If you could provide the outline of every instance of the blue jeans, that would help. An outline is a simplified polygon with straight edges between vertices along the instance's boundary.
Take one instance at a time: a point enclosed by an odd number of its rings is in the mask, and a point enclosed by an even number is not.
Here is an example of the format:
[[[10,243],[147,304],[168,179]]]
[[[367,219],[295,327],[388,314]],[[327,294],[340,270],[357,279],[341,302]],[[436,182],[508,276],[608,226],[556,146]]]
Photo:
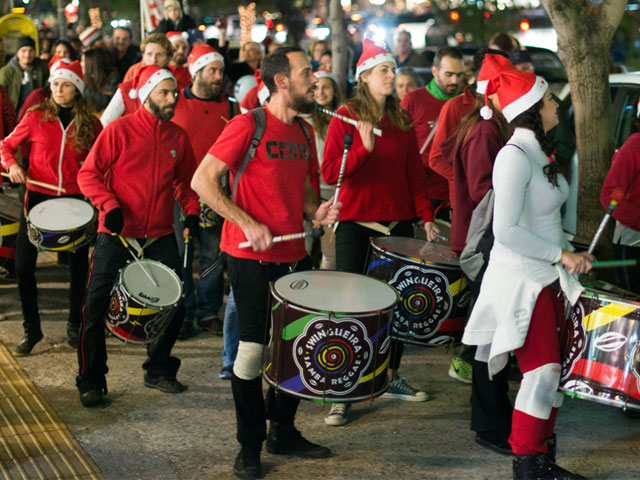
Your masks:
[[[187,253],[187,267],[182,269],[182,276],[184,283],[184,294],[185,322],[193,322],[194,318],[200,322],[218,316],[218,312],[222,305],[223,297],[223,262],[214,270],[198,281],[197,288],[194,289],[193,272],[194,241],[198,240],[199,254],[199,275],[216,261],[221,253],[219,247],[221,232],[221,226],[200,227],[196,235],[191,237]],[[174,230],[182,266],[183,266],[185,246],[183,234],[184,224],[181,220],[182,212],[176,201],[174,207]]]
[[[234,296],[232,288],[230,290],[224,316],[223,331],[223,342],[222,363],[223,367],[229,366],[233,366],[237,354],[239,341],[238,332],[238,327],[237,310]]]

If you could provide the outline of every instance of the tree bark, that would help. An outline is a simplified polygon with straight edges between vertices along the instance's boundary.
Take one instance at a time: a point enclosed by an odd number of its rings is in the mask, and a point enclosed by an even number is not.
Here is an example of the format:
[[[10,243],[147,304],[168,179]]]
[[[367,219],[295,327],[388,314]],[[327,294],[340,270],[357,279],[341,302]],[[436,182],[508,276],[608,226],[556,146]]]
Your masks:
[[[595,232],[604,213],[599,201],[601,187],[610,165],[614,149],[614,137],[608,76],[608,60],[612,37],[621,20],[627,0],[604,0],[598,5],[589,5],[583,0],[541,0],[558,35],[558,54],[567,71],[575,115],[575,128],[579,163],[577,229],[576,238],[587,244]]]
[[[329,21],[331,32],[332,70],[337,78],[339,87],[342,94],[342,98],[345,98],[346,92],[346,85],[348,72],[349,54],[347,47],[347,34],[345,22],[345,16],[339,0],[331,0],[330,4]]]

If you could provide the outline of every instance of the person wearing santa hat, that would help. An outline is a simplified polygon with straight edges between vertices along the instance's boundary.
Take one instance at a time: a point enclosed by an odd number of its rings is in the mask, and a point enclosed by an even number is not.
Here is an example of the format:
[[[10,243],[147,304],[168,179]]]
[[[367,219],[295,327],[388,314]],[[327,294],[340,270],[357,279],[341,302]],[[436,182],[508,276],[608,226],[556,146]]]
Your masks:
[[[471,111],[455,120],[446,118],[439,122],[436,138],[441,128],[449,129],[454,120],[457,126],[447,139],[439,145],[442,162],[450,166],[453,179],[451,192],[454,196],[452,215],[452,223],[449,241],[451,249],[459,256],[464,248],[472,213],[491,187],[491,176],[496,155],[506,142],[513,131],[500,112],[499,105],[492,103],[493,117],[488,121],[483,121],[479,111],[485,104],[484,94],[489,79],[506,69],[514,69],[503,53],[496,51],[481,51],[474,61],[481,61],[472,102],[465,102],[466,95],[461,95],[446,103],[440,116],[447,111],[453,117],[457,111],[469,108],[465,103],[470,103]],[[472,383],[471,398],[471,430],[476,432],[476,443],[504,455],[512,455],[508,440],[511,430],[512,407],[508,395],[508,368],[489,379],[486,363],[474,358],[476,347],[465,346],[458,356],[455,349],[448,375]],[[474,280],[467,279],[471,295],[470,305],[477,298],[482,278],[481,274]],[[458,103],[447,108],[453,101]]]
[[[79,373],[76,381],[82,405],[88,407],[99,405],[107,391],[107,373],[104,320],[109,306],[110,292],[121,268],[130,260],[130,253],[118,237],[126,237],[133,247],[143,250],[145,258],[156,260],[181,274],[181,263],[173,230],[173,203],[175,197],[186,214],[184,235],[197,231],[199,219],[199,205],[197,196],[189,186],[196,164],[189,137],[182,128],[170,121],[174,113],[177,95],[176,80],[168,69],[147,65],[138,72],[133,87],[142,106],[139,111],[110,123],[98,138],[77,177],[80,189],[99,211],[98,237],[90,268],[83,311],[80,345],[78,351]],[[168,393],[180,393],[187,388],[175,378],[181,361],[170,354],[184,318],[184,306],[180,304],[167,327],[157,340],[147,346],[148,357],[144,364],[144,385]]]
[[[246,112],[258,107],[265,106],[265,102],[267,102],[270,96],[268,88],[265,85],[260,76],[260,69],[256,69],[253,75],[256,81],[256,85],[247,92],[241,100],[240,105],[242,112]]]
[[[438,208],[444,208],[449,205],[449,190],[447,180],[431,168],[429,164],[429,158],[433,143],[439,113],[447,101],[455,97],[458,93],[458,86],[463,73],[462,55],[458,49],[453,47],[442,47],[436,52],[431,70],[434,78],[424,87],[410,92],[403,98],[401,105],[409,114],[413,121],[422,162],[427,176],[427,194]],[[448,212],[444,211],[443,215],[448,221]]]
[[[509,440],[513,454],[513,479],[548,478],[571,479],[584,478],[568,472],[555,464],[555,418],[563,397],[558,391],[561,370],[559,330],[564,320],[564,297],[573,306],[583,290],[575,274],[588,273],[594,258],[586,252],[574,253],[562,230],[561,208],[568,196],[569,187],[564,175],[566,168],[555,160],[551,143],[546,134],[558,123],[557,104],[553,101],[546,80],[531,73],[508,68],[489,80],[485,95],[486,105],[480,110],[482,118],[489,119],[495,114],[488,104],[499,104],[503,117],[516,130],[496,157],[492,177],[495,200],[493,215],[494,243],[478,297],[464,332],[463,343],[477,346],[476,358],[487,362],[490,377],[502,371],[508,363],[509,352],[514,351],[523,377],[515,403]]]
[[[249,149],[256,124],[253,112],[239,115],[230,121],[199,167],[192,181],[193,187],[208,204],[225,219],[220,248],[227,253],[230,280],[236,302],[238,318],[239,346],[231,380],[237,420],[237,438],[241,446],[233,467],[238,478],[259,478],[261,474],[260,452],[265,438],[268,452],[281,455],[293,455],[305,458],[326,458],[330,453],[329,449],[312,443],[305,439],[293,424],[300,399],[270,387],[265,401],[263,397],[261,373],[262,357],[269,327],[266,322],[270,283],[292,271],[310,269],[310,262],[305,252],[303,239],[273,244],[273,236],[301,231],[304,214],[312,218],[316,226],[331,224],[337,220],[340,204],[318,203],[318,170],[316,152],[312,136],[307,140],[309,125],[297,117],[299,113],[310,113],[314,108],[313,96],[317,81],[308,58],[299,47],[282,47],[268,55],[262,65],[261,76],[271,95],[268,106],[263,110],[265,117],[264,132],[249,166],[243,172],[232,199],[226,195],[219,183],[222,176],[229,171],[234,182]],[[251,248],[240,248],[238,244],[246,240],[251,241]],[[266,426],[267,417],[271,420],[268,436]],[[308,181],[313,191],[304,189]]]
[[[353,135],[353,143],[347,157],[339,200],[343,203],[336,235],[336,261],[338,270],[359,273],[364,272],[370,238],[380,233],[358,222],[379,223],[379,227],[389,229],[391,235],[413,237],[413,219],[418,215],[424,222],[424,227],[428,241],[435,240],[438,230],[434,222],[432,206],[425,192],[426,176],[420,161],[415,130],[410,117],[393,95],[396,62],[384,45],[365,39],[363,51],[356,68],[357,91],[354,98],[336,112],[359,122],[357,128],[337,118],[331,119],[326,137],[322,173],[325,183],[332,185],[337,183],[342,161],[345,134]],[[426,392],[419,391],[408,384],[407,380],[397,376],[404,345],[392,339],[389,371],[391,386],[385,395],[409,401],[425,401],[429,398]],[[330,425],[342,425],[347,423],[351,404],[334,403],[324,421]],[[382,129],[382,136],[373,136],[373,126]]]
[[[166,35],[173,47],[174,51],[170,61],[170,65],[183,67],[187,61],[187,56],[189,48],[189,44],[181,32],[171,31],[166,33]]]
[[[31,108],[12,133],[1,142],[0,149],[2,167],[9,172],[10,180],[15,183],[25,183],[28,179],[48,183],[65,189],[65,194],[26,182],[25,209],[27,212],[40,203],[63,195],[75,198],[83,198],[77,180],[78,172],[96,138],[102,129],[99,121],[92,114],[92,108],[83,95],[85,86],[80,62],[65,59],[57,62],[50,75],[51,94],[44,102]],[[29,241],[24,212],[21,216],[16,248],[16,269],[18,280],[18,290],[22,304],[24,337],[14,350],[16,356],[28,355],[36,344],[43,338],[37,299],[38,295],[35,272],[38,250]],[[83,246],[69,255],[69,266],[71,279],[69,295],[69,313],[67,327],[68,342],[73,346],[77,346],[81,317],[81,310],[88,265],[88,246]],[[16,154],[19,146],[31,144],[30,164],[26,171],[17,163]]]
[[[196,45],[188,57],[189,70],[193,79],[191,85],[180,91],[172,121],[183,128],[189,136],[194,152],[197,165],[201,162],[222,131],[229,120],[235,113],[235,106],[221,90],[224,76],[224,57],[208,45]],[[186,338],[194,334],[194,319],[199,330],[210,330],[217,334],[222,334],[222,323],[217,315],[223,300],[223,290],[222,265],[199,279],[197,289],[194,290],[192,267],[194,249],[190,246],[187,250],[188,257],[186,266],[183,270],[184,290],[185,320],[182,327],[180,338]],[[212,214],[201,216],[204,220],[197,232],[192,232],[192,238],[199,243],[199,270],[200,274],[209,268],[217,260],[221,253],[219,247],[222,223]],[[180,255],[184,255],[185,247],[183,234],[184,226],[182,212],[176,202],[174,214],[174,227]],[[212,212],[208,206],[201,205],[202,212]]]

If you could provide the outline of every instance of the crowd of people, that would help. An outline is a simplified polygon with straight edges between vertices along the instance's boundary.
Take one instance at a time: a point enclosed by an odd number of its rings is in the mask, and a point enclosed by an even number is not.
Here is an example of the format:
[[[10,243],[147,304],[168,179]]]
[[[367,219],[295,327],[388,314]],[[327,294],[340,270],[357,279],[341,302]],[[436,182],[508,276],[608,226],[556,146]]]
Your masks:
[[[502,455],[513,455],[514,478],[583,478],[556,465],[555,420],[562,397],[557,393],[561,360],[558,328],[564,319],[564,298],[574,305],[583,289],[576,276],[591,270],[592,254],[573,251],[562,229],[561,208],[568,195],[567,157],[556,154],[552,133],[559,121],[556,103],[544,78],[535,75],[531,57],[507,34],[498,34],[468,62],[455,47],[440,47],[431,61],[412,49],[410,33],[399,31],[393,54],[385,45],[366,39],[354,50],[353,81],[346,101],[333,69],[329,42],[316,41],[307,52],[298,47],[244,43],[238,61],[231,61],[222,19],[219,38],[189,44],[185,31],[195,25],[176,0],[166,0],[164,21],[136,47],[129,28],[116,28],[108,39],[94,26],[83,30],[75,42],[57,41],[36,57],[35,41],[20,37],[16,54],[0,72],[1,125],[0,162],[12,183],[26,187],[16,249],[16,268],[25,334],[14,350],[16,356],[28,355],[42,338],[36,275],[37,248],[30,237],[28,212],[45,201],[66,197],[88,201],[99,213],[92,255],[88,242],[69,250],[67,261],[70,272],[68,343],[78,351],[77,389],[83,407],[99,406],[108,392],[105,318],[113,306],[112,287],[134,251],[173,270],[183,281],[184,297],[156,339],[148,344],[143,376],[144,385],[174,395],[188,389],[177,377],[181,361],[171,353],[176,341],[207,330],[224,337],[221,378],[230,380],[237,418],[238,453],[233,472],[240,478],[259,478],[262,444],[271,453],[312,458],[328,457],[330,449],[307,441],[293,425],[299,399],[271,386],[264,399],[261,371],[269,327],[269,284],[290,272],[315,268],[364,273],[371,237],[387,235],[442,241],[441,226],[450,224],[449,248],[458,256],[465,249],[472,212],[488,194],[494,196],[492,249],[481,274],[469,282],[473,300],[461,347],[457,347],[448,374],[471,385],[472,428],[478,444]],[[640,164],[636,149],[640,134],[635,132],[616,154],[601,193],[604,208],[616,197],[614,249],[619,258],[640,258]],[[406,401],[426,401],[430,397],[399,374],[405,343],[392,337],[389,348],[387,396]],[[523,380],[513,407],[507,396],[509,353],[514,351]],[[337,427],[348,423],[352,402],[333,403],[324,421]],[[324,237],[275,242],[275,236],[324,228]],[[623,270],[625,288],[638,292],[640,277],[638,267]],[[225,291],[225,269],[230,283],[223,321],[219,318]],[[335,184],[343,185],[334,199]]]

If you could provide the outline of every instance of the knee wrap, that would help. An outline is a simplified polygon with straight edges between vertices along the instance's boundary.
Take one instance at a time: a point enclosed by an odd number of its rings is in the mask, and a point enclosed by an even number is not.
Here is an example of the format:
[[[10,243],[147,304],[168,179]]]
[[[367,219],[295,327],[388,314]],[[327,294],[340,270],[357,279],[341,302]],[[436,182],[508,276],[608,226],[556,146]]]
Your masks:
[[[253,380],[259,376],[262,363],[264,346],[260,343],[239,341],[239,343],[237,355],[233,369],[234,374],[239,378],[245,380]]]
[[[524,373],[520,389],[517,395],[515,403],[515,408],[531,416],[545,420],[550,417],[551,410],[556,402],[556,395],[559,384],[560,376],[560,365],[556,363],[548,363],[534,370]]]

